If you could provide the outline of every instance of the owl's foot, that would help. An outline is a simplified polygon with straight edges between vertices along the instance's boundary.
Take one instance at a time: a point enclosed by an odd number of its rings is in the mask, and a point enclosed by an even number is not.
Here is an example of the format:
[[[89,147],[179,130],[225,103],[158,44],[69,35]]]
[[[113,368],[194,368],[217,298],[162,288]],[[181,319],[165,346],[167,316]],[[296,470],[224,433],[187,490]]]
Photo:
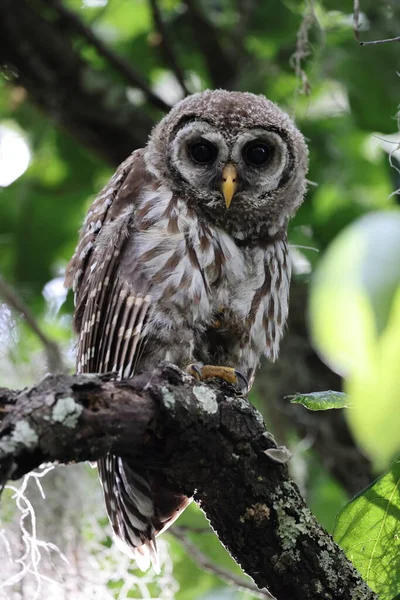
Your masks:
[[[201,366],[197,364],[191,364],[186,368],[187,372],[195,378],[200,381],[216,378],[218,378],[237,387],[240,392],[244,394],[247,394],[249,390],[249,383],[246,377],[238,370],[230,367],[211,365],[207,365]]]

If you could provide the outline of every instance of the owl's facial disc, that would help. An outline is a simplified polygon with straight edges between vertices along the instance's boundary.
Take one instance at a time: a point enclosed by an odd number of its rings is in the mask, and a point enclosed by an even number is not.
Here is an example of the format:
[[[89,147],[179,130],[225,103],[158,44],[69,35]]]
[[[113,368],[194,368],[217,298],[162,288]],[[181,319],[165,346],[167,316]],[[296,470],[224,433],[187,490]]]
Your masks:
[[[251,223],[257,224],[270,217],[274,208],[274,197],[280,187],[285,186],[292,162],[292,150],[284,132],[258,127],[241,129],[234,131],[216,128],[213,124],[199,119],[187,122],[176,131],[170,142],[170,166],[177,191],[185,190],[185,196],[190,203],[196,205],[204,213],[225,227],[240,226]]]

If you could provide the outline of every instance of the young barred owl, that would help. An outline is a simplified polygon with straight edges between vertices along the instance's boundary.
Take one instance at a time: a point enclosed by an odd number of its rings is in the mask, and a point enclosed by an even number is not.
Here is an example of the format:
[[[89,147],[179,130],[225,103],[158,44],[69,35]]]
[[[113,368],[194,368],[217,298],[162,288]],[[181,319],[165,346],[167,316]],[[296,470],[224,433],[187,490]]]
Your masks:
[[[302,202],[308,161],[305,140],[288,116],[263,96],[218,90],[189,96],[176,105],[154,129],[145,148],[136,151],[123,163],[92,205],[83,224],[77,249],[67,268],[66,284],[74,288],[76,302],[75,325],[79,335],[77,372],[117,372],[120,378],[128,378],[164,360],[168,360],[200,377],[215,375],[234,381],[240,372],[251,386],[261,355],[275,361],[287,317],[290,273],[287,239],[287,223]],[[137,560],[140,568],[148,568],[151,559],[157,569],[156,536],[171,524],[190,501],[157,473],[149,472],[116,456],[110,455],[97,462],[107,510],[115,535]]]

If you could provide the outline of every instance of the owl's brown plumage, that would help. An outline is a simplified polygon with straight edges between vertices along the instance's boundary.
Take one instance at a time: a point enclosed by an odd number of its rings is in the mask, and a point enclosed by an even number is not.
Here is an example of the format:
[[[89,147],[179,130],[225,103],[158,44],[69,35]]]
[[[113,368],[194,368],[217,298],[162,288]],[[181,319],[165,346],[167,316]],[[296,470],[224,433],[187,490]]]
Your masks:
[[[183,368],[194,362],[236,367],[252,382],[261,354],[275,361],[287,316],[290,270],[287,242],[287,223],[302,201],[307,167],[307,149],[302,136],[285,113],[263,96],[218,90],[193,95],[180,102],[153,130],[146,148],[134,152],[119,168],[108,185],[95,200],[85,220],[76,252],[67,269],[66,283],[74,288],[76,301],[75,324],[79,334],[77,372],[116,372],[126,379],[166,359]],[[156,473],[149,473],[114,456],[108,456],[98,463],[108,513],[114,532],[134,553],[140,566],[147,567],[150,556],[157,565],[155,536],[172,522],[190,502]]]

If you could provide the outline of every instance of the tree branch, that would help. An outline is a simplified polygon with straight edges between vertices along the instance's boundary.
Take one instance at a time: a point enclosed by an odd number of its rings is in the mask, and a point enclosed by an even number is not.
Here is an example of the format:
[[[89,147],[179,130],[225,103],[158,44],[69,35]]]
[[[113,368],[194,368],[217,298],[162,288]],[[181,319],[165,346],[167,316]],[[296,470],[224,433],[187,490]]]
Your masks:
[[[60,17],[80,35],[84,38],[95,48],[99,55],[104,57],[125,79],[127,83],[142,90],[150,103],[156,107],[163,111],[168,111],[171,107],[152,91],[147,82],[140,74],[131,67],[125,59],[114,52],[96,36],[92,29],[84,24],[75,13],[66,7],[61,0],[51,0],[52,3]]]
[[[50,339],[41,328],[37,322],[32,312],[17,293],[0,275],[0,295],[11,309],[22,316],[28,325],[42,343],[46,354],[49,370],[53,373],[62,373],[66,372],[66,368],[64,364],[60,350],[56,342]]]
[[[157,0],[150,0],[150,5],[152,13],[154,25],[161,39],[160,43],[163,53],[164,61],[167,67],[171,69],[182,89],[183,95],[187,95],[190,93],[187,89],[183,70],[181,68],[172,43],[162,16]]]
[[[154,122],[147,113],[129,102],[124,85],[119,86],[103,72],[92,68],[74,49],[68,35],[59,22],[47,20],[49,10],[39,2],[32,3],[27,0],[1,0],[0,5],[0,67],[7,67],[21,85],[25,87],[35,103],[53,119],[57,121],[85,145],[114,165],[119,165],[134,149],[144,146]]]
[[[108,452],[121,456],[146,468],[160,470],[187,495],[194,495],[224,545],[260,588],[267,588],[279,600],[349,600],[370,600],[378,598],[366,585],[340,549],[312,516],[288,474],[287,466],[276,461],[274,453],[275,442],[264,428],[261,416],[244,398],[235,396],[228,385],[207,386],[194,380],[171,365],[164,365],[150,374],[144,374],[127,381],[112,381],[106,376],[85,375],[48,377],[33,388],[18,394],[3,389],[0,394],[0,404],[6,408],[0,431],[0,473],[18,478],[43,462],[96,460]]]
[[[178,526],[173,526],[167,532],[173,535],[180,542],[194,562],[202,569],[218,577],[230,585],[233,585],[247,591],[251,591],[253,595],[271,600],[275,600],[267,590],[260,590],[252,581],[246,580],[242,577],[237,575],[231,571],[217,564],[209,558],[191,541],[186,533]]]
[[[187,7],[187,18],[191,26],[194,39],[199,49],[207,67],[213,87],[218,88],[234,89],[238,74],[236,65],[220,42],[221,32],[216,30],[209,20],[205,17],[197,0],[184,0],[183,4]]]

